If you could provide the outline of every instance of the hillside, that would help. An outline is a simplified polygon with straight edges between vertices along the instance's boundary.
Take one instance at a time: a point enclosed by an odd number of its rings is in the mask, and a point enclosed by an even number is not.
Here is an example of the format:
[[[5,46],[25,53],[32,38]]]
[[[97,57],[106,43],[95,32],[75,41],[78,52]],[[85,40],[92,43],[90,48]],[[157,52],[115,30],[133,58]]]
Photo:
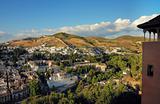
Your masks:
[[[83,37],[75,35],[65,33],[61,32],[53,35],[44,36],[37,38],[29,38],[21,40],[11,41],[10,40],[9,45],[14,46],[32,47],[37,46],[44,44],[48,45],[46,46],[64,47],[71,45],[78,47],[95,47],[93,46],[102,47],[124,47],[130,50],[135,51],[141,51],[141,43],[143,40],[143,38],[141,37],[127,36],[122,36],[114,39],[110,39],[102,37]]]

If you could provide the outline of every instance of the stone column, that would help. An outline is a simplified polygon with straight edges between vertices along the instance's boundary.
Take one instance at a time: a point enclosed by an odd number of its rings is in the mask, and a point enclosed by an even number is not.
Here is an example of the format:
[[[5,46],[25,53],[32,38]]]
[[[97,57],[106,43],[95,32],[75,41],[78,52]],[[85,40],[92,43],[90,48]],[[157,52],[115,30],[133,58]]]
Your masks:
[[[160,39],[160,32],[158,28],[157,30],[157,41],[159,41]]]
[[[149,41],[151,41],[151,32],[149,30]]]
[[[153,32],[154,38],[154,42],[155,40],[155,32]]]
[[[147,30],[143,29],[144,37],[144,42],[146,40],[145,37],[146,31]]]

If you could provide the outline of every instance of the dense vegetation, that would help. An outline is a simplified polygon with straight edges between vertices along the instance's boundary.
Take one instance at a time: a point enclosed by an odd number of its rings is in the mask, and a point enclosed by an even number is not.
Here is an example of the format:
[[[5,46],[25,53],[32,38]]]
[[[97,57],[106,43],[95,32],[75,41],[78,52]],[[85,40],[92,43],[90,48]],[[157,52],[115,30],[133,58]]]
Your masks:
[[[103,63],[107,65],[107,70],[104,72],[98,70],[93,66],[85,66],[77,67],[77,69],[76,70],[65,65],[62,69],[66,71],[66,72],[74,75],[78,75],[80,78],[75,87],[63,93],[57,93],[53,90],[49,95],[45,95],[45,97],[39,89],[41,88],[38,85],[39,82],[34,81],[30,82],[30,85],[31,97],[23,101],[22,103],[25,104],[29,103],[34,104],[140,104],[140,96],[138,92],[139,91],[141,90],[141,85],[137,85],[135,88],[131,83],[133,82],[127,83],[125,83],[121,80],[126,76],[130,77],[133,79],[137,81],[141,81],[142,62],[141,55],[137,54],[122,55],[112,54],[104,54],[97,56],[87,56],[91,63],[92,62],[98,62]],[[76,55],[72,55],[71,57],[65,57],[70,60],[75,61]],[[52,59],[60,62],[60,61],[54,58]],[[124,75],[123,72],[124,72],[128,73]]]
[[[78,85],[77,90],[76,88],[76,93],[71,92],[70,90],[66,93],[54,93],[54,92],[49,95],[40,97],[41,96],[38,96],[32,97],[27,100],[23,101],[23,104],[25,104],[29,102],[32,104],[76,104],[74,103],[81,104],[95,104],[93,103],[100,104],[122,104],[120,103],[127,104],[135,104],[140,103],[140,96],[136,94],[134,89],[130,88],[129,87],[131,86],[126,86],[122,84],[121,84],[117,86],[113,83],[104,86],[96,85],[89,85],[88,87],[84,88],[84,86],[82,82],[81,81]],[[128,93],[128,89],[130,90]],[[115,86],[117,87],[114,87]]]

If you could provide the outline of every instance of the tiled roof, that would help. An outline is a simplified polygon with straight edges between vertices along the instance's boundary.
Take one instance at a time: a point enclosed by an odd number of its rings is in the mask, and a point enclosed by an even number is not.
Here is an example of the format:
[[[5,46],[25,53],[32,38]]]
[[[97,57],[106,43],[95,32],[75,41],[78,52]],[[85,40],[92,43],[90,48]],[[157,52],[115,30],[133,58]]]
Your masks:
[[[158,16],[150,20],[149,21],[139,25],[136,27],[143,29],[151,28],[156,27],[154,28],[159,27],[160,27],[160,15],[158,15]]]

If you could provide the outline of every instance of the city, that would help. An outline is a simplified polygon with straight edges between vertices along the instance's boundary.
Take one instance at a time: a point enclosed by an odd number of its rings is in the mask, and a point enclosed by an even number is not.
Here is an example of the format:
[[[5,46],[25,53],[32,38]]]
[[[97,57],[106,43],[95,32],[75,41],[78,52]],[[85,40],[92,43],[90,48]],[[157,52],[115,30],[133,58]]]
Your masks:
[[[160,9],[159,5],[160,1],[152,0],[148,1],[144,0],[76,0],[0,0],[0,104],[159,104],[160,90],[160,63],[160,52],[159,54],[160,46]]]
[[[12,46],[19,42],[15,41],[9,42],[1,44],[1,49],[0,53],[1,59],[0,64],[1,62],[1,80],[0,78],[1,85],[0,89],[1,93],[1,102],[11,102],[9,101],[15,102],[20,101],[31,96],[41,95],[44,96],[54,93],[58,94],[65,93],[68,91],[72,91],[73,94],[76,94],[77,98],[74,99],[81,99],[81,92],[78,91],[83,89],[87,89],[94,86],[105,88],[105,86],[112,85],[113,89],[121,87],[124,89],[118,90],[130,93],[134,94],[132,95],[138,98],[141,93],[141,73],[140,75],[142,61],[138,58],[141,58],[141,52],[137,51],[132,51],[123,47],[107,47],[109,48],[103,47],[78,47],[71,45],[65,45],[65,47],[55,47],[47,46],[47,44],[41,43],[40,45],[32,47],[25,47],[25,45],[17,46]],[[52,36],[66,36],[71,37],[70,34],[64,33],[58,33]],[[141,44],[138,40],[134,43],[137,46]],[[31,39],[27,41],[34,41],[40,39],[39,38],[35,39]],[[89,101],[86,103],[94,103]],[[82,83],[84,88],[82,88]],[[132,62],[135,61],[135,63]]]

